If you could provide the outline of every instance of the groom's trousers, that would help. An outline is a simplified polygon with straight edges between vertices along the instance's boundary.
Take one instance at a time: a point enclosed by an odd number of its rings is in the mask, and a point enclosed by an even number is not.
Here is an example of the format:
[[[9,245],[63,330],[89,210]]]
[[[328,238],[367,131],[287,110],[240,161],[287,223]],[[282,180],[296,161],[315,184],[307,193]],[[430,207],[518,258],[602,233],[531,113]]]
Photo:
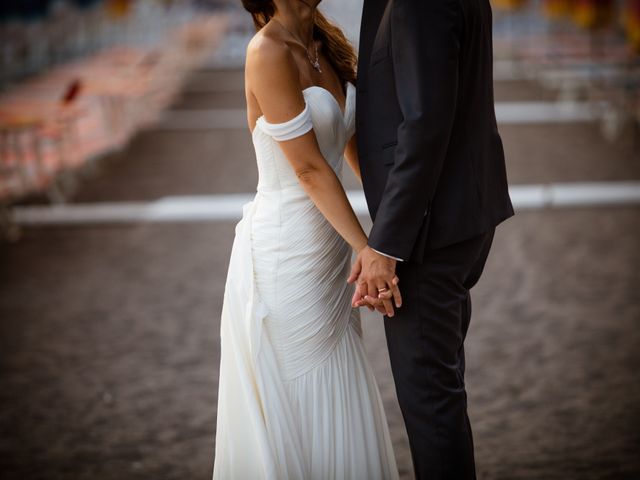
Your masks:
[[[470,290],[480,278],[492,243],[495,228],[487,232],[468,240],[441,248],[426,250],[423,262],[398,262],[397,269],[404,303],[393,318],[385,317],[385,329],[398,399],[406,426],[417,480],[457,480],[476,479],[472,433],[467,412],[467,404],[464,380],[465,360],[463,343],[469,326],[471,314]]]

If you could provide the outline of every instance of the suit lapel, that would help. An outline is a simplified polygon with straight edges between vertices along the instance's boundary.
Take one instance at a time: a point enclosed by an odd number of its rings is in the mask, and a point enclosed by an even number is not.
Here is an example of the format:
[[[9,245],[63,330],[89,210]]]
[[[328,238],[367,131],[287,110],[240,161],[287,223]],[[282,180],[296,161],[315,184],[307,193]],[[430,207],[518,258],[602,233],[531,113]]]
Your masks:
[[[368,73],[368,67],[373,44],[383,15],[386,7],[389,0],[364,0],[364,5],[361,23],[359,47],[358,72],[358,85],[366,84]]]

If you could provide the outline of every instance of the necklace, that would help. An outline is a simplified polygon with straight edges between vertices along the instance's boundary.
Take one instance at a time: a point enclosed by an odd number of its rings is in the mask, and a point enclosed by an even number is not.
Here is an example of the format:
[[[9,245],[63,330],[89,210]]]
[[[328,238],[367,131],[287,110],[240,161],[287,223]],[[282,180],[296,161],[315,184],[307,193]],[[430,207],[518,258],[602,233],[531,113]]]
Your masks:
[[[313,68],[319,73],[322,73],[321,66],[319,60],[319,53],[317,44],[315,41],[313,42],[315,51],[315,60],[311,55],[308,48],[300,41],[297,38],[286,26],[276,19],[272,18],[275,22],[279,24],[284,30],[288,32],[290,36],[297,40],[300,45],[304,47],[308,59]]]

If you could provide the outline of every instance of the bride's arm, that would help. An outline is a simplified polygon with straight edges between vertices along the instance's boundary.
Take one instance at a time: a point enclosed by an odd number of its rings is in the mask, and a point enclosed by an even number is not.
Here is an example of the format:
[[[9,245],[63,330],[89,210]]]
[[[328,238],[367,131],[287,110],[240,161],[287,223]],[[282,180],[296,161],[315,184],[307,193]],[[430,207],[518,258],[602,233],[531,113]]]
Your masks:
[[[293,139],[279,142],[284,153],[295,171],[300,183],[319,210],[343,238],[358,252],[367,246],[367,238],[348,200],[344,190],[334,171],[322,155],[313,130]],[[304,110],[305,104],[298,75],[297,67],[289,49],[278,41],[262,36],[249,47],[247,54],[247,79],[250,94],[254,95],[266,122],[274,124],[283,123],[294,118]]]
[[[344,154],[347,162],[350,167],[358,179],[362,182],[361,177],[358,155],[356,136],[354,135],[347,144]]]

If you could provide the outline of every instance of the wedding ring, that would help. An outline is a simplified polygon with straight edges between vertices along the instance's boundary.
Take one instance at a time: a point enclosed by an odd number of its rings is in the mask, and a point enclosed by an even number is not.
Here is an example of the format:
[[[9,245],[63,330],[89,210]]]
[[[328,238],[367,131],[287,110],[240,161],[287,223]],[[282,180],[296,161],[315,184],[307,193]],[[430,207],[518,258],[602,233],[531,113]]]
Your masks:
[[[386,288],[380,288],[379,287],[378,292],[381,293],[388,291],[388,288],[384,287]]]

